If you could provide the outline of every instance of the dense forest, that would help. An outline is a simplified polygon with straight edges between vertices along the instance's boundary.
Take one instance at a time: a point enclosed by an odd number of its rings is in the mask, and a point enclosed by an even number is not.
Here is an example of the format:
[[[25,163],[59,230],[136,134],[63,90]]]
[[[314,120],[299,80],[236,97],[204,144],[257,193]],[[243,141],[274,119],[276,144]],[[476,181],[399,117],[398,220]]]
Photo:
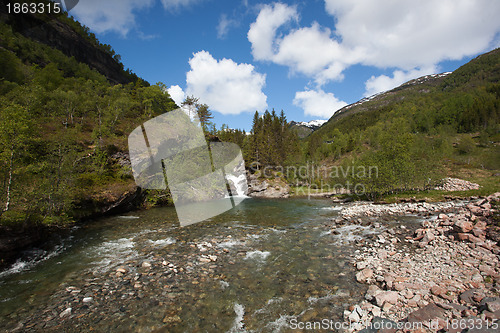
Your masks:
[[[0,117],[0,161],[2,224],[7,225],[21,221],[28,223],[59,224],[99,214],[111,203],[128,191],[134,191],[133,176],[119,152],[127,152],[127,136],[131,130],[146,120],[177,107],[162,84],[151,85],[131,74],[129,84],[114,84],[97,71],[56,49],[32,40],[13,30],[12,26],[2,21],[0,25],[0,77],[0,102],[2,106]],[[70,25],[95,43],[96,47],[111,49],[98,43],[93,35],[71,19],[66,17],[63,22],[74,22]]]

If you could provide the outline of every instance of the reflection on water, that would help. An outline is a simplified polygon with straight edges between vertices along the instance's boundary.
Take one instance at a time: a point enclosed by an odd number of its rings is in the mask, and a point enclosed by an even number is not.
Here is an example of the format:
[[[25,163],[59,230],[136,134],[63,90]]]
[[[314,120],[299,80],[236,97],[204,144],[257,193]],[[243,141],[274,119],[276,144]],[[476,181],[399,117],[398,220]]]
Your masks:
[[[363,287],[353,282],[353,268],[348,261],[359,235],[374,230],[355,230],[349,227],[339,235],[331,234],[325,224],[339,212],[328,200],[310,200],[300,199],[278,200],[247,199],[233,209],[202,223],[180,228],[174,208],[160,208],[100,220],[79,227],[55,254],[29,267],[18,262],[17,273],[11,271],[0,276],[0,327],[12,327],[21,322],[26,326],[40,318],[42,322],[32,323],[37,328],[51,328],[56,323],[69,329],[78,322],[79,327],[101,331],[123,331],[124,327],[140,332],[156,330],[168,332],[264,332],[287,331],[290,320],[297,317],[301,320],[341,319],[344,306],[352,303],[363,294]],[[58,313],[71,306],[73,315],[65,321],[58,319]],[[89,305],[81,305],[84,297],[92,297],[95,301]],[[118,267],[126,267],[125,276],[115,273]]]

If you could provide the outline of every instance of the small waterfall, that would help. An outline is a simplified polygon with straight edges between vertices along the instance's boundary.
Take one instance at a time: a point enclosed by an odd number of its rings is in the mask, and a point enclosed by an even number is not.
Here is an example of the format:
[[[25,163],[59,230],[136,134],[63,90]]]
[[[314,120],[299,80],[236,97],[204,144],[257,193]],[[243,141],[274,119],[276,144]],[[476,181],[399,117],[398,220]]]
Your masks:
[[[241,174],[237,177],[231,174],[227,174],[226,176],[227,180],[231,181],[233,183],[234,187],[236,190],[236,196],[233,192],[233,196],[247,198],[247,195],[246,195],[248,188],[245,174]]]

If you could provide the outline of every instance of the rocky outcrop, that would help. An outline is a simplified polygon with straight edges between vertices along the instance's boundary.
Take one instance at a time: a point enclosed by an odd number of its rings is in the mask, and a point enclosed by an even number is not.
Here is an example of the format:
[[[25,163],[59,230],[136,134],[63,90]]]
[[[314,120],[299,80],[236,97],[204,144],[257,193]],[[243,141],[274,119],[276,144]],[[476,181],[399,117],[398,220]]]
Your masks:
[[[135,186],[132,190],[124,193],[115,201],[110,203],[103,208],[102,214],[110,215],[124,213],[132,210],[137,209],[142,202],[143,198],[143,194],[140,187]]]
[[[73,28],[57,19],[57,15],[52,19],[38,15],[29,14],[9,15],[6,11],[5,1],[2,0],[0,10],[0,20],[12,26],[15,31],[32,40],[42,43],[59,50],[69,57],[73,57],[78,61],[86,64],[106,77],[111,82],[125,84],[131,82],[131,80],[123,69],[122,65],[115,61],[111,55],[100,49],[76,32]]]
[[[461,191],[476,190],[480,188],[480,185],[464,180],[456,178],[452,178],[448,177],[448,178],[443,179],[441,184],[440,184],[434,188],[435,190],[448,191]]]
[[[15,260],[21,256],[23,251],[36,245],[46,239],[48,233],[46,228],[42,228],[37,226],[27,226],[27,225],[19,228],[0,227],[0,269],[4,269],[16,261]]]
[[[248,180],[248,195],[252,197],[271,198],[288,198],[290,195],[290,186],[280,178],[260,178],[253,174],[249,174],[247,178]]]

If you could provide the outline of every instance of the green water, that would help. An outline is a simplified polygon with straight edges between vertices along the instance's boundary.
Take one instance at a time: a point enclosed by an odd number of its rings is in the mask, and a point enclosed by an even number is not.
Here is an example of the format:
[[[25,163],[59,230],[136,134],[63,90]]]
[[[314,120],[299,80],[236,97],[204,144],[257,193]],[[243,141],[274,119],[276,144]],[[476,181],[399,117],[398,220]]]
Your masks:
[[[234,209],[205,222],[185,227],[179,227],[174,208],[161,208],[98,220],[76,229],[47,258],[32,265],[22,262],[0,276],[0,328],[12,329],[17,326],[29,331],[75,331],[188,332],[288,332],[291,319],[306,321],[327,319],[337,321],[342,319],[343,308],[360,300],[365,288],[354,281],[354,271],[349,259],[356,249],[356,238],[353,233],[363,234],[377,231],[369,228],[347,227],[344,234],[332,235],[326,225],[339,211],[327,200],[288,199],[283,200],[247,199]],[[116,269],[124,265],[128,271],[126,276],[116,277]],[[70,316],[60,319],[59,314],[68,307],[73,308]],[[202,255],[216,256],[215,261],[201,262]],[[92,303],[82,304],[83,297],[93,297]],[[151,268],[141,266],[145,260],[152,264]],[[176,273],[167,265],[175,267]]]

